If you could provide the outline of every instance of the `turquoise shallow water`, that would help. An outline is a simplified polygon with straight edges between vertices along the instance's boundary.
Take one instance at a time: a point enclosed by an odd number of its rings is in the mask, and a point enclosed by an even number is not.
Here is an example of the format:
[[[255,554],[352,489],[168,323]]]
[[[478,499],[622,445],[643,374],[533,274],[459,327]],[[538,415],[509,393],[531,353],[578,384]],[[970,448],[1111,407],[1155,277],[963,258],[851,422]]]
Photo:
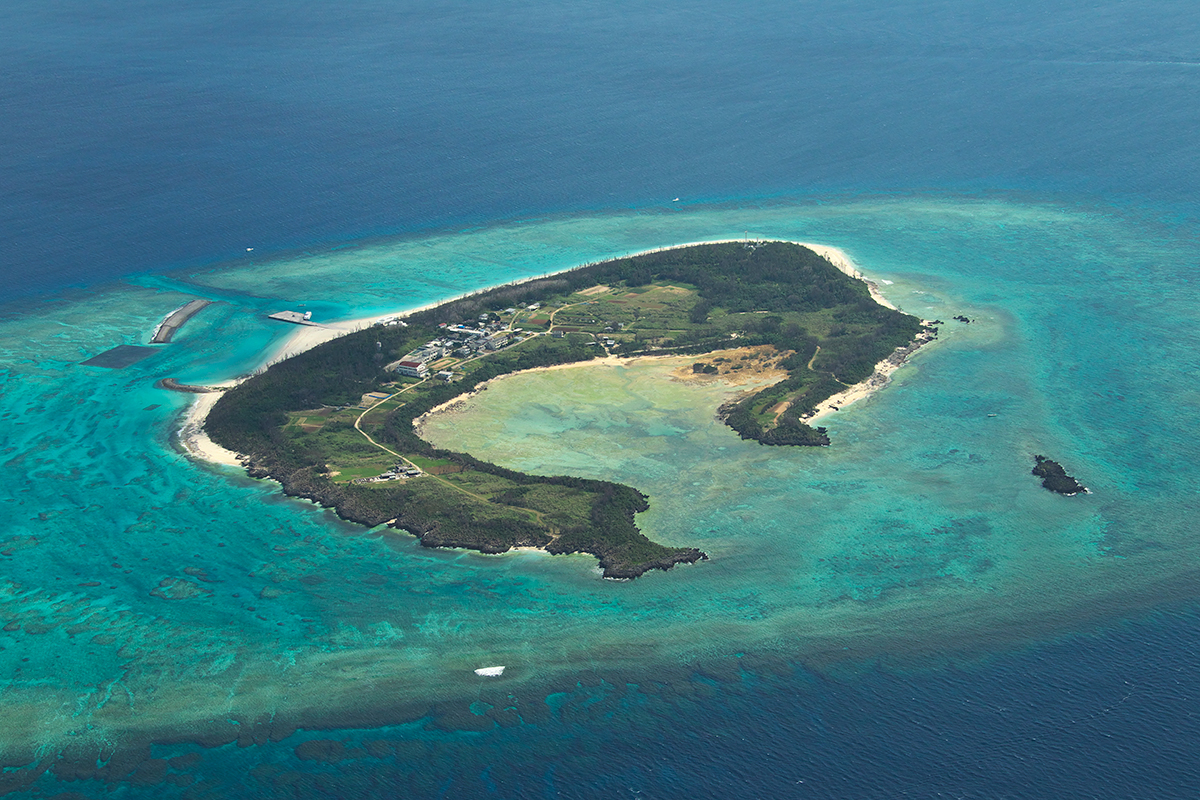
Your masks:
[[[1197,421],[1197,312],[1188,275],[1200,252],[1194,232],[1130,212],[1012,200],[889,198],[865,201],[714,207],[539,220],[165,277],[147,276],[0,317],[3,408],[0,448],[6,570],[0,593],[0,662],[11,753],[83,740],[110,741],[276,716],[295,726],[371,706],[378,721],[476,701],[480,691],[473,667],[506,663],[504,691],[542,695],[587,673],[634,678],[755,657],[829,667],[844,659],[978,654],[1196,594]],[[887,390],[828,421],[835,445],[821,450],[780,450],[744,443],[712,418],[723,389],[673,383],[651,364],[516,376],[426,430],[436,440],[521,469],[614,477],[649,492],[653,507],[638,520],[653,538],[708,550],[710,562],[621,584],[600,580],[591,558],[427,551],[404,537],[367,532],[229,469],[193,463],[171,443],[187,398],[152,388],[159,377],[202,383],[242,375],[289,331],[262,316],[281,307],[312,309],[319,320],[380,313],[620,254],[684,241],[741,236],[745,233],[841,246],[905,310],[927,317],[967,314],[971,325],[950,324],[938,345],[920,352]],[[122,371],[83,367],[78,362],[118,344],[143,344],[160,317],[186,300],[186,292],[217,299],[159,353]],[[1068,500],[1043,491],[1028,473],[1035,451],[1062,460],[1094,493]]]

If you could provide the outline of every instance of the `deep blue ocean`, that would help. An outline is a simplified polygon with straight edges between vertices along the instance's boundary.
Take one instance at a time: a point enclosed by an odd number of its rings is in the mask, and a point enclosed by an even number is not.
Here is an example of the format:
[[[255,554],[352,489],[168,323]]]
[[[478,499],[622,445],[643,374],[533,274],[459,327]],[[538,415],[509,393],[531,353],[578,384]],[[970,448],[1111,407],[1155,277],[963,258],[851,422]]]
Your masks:
[[[38,777],[0,785],[26,797],[486,798],[1192,798],[1200,796],[1200,561],[1184,547],[1199,499],[1192,422],[1200,409],[1194,287],[1200,275],[1200,5],[1182,0],[982,0],[719,2],[409,2],[8,0],[0,11],[0,231],[0,476],[0,628],[0,732],[0,756],[27,739],[47,743],[20,768]],[[399,285],[409,306],[618,252],[625,226],[630,250],[681,237],[742,230],[794,206],[814,240],[849,248],[902,289],[995,314],[995,339],[963,340],[942,363],[993,369],[995,393],[1040,413],[1035,433],[1092,468],[1101,490],[1092,512],[1054,523],[1082,538],[1102,528],[1104,557],[1174,561],[1172,567],[1075,604],[1025,596],[999,578],[992,612],[984,612],[990,579],[963,577],[966,557],[937,569],[979,590],[969,616],[921,614],[920,646],[904,647],[893,617],[868,618],[890,589],[836,595],[863,605],[866,622],[845,634],[861,655],[838,657],[746,633],[710,645],[723,668],[694,669],[674,638],[627,655],[572,654],[574,669],[511,695],[539,707],[516,725],[469,732],[437,716],[456,687],[431,684],[427,716],[347,714],[345,726],[205,748],[172,731],[173,718],[190,721],[187,698],[189,650],[121,685],[124,672],[191,626],[228,637],[186,642],[197,654],[270,652],[297,663],[303,631],[285,615],[247,624],[228,606],[161,605],[147,596],[172,561],[229,542],[214,573],[255,575],[280,534],[317,545],[322,575],[371,570],[388,575],[356,596],[311,581],[292,594],[296,618],[319,619],[328,654],[387,639],[364,606],[427,602],[465,616],[438,621],[451,656],[455,626],[507,625],[506,604],[570,582],[569,568],[509,560],[493,582],[487,566],[377,541],[231,473],[204,471],[175,452],[170,437],[185,399],[150,390],[152,370],[91,377],[70,365],[114,344],[137,344],[184,291],[226,301],[195,328],[226,336],[227,346],[182,343],[164,369],[197,381],[231,378],[279,334],[234,318],[302,299],[332,316],[382,312]],[[79,779],[53,766],[72,752],[54,735],[123,692],[157,713],[155,759],[179,759],[134,781]],[[320,267],[342,251],[395,244],[432,255],[384,278]],[[327,698],[247,673],[222,691],[279,699],[279,708],[319,707]],[[73,649],[71,625],[101,625],[108,639],[138,625],[137,643],[90,659]],[[628,611],[663,614],[663,629],[696,621],[680,569],[668,599]],[[879,425],[922,422],[916,378],[897,388],[899,411],[882,405]],[[1177,509],[1168,532],[1136,528],[1137,502]],[[523,260],[493,261],[495,231],[538,243]],[[553,641],[591,635],[563,602]],[[1122,354],[1103,369],[1079,359],[1075,340]],[[923,374],[947,398],[952,379],[930,354]],[[1007,358],[1041,377],[1005,385]],[[870,438],[867,415],[846,422],[847,441]],[[387,707],[381,683],[363,684],[363,705]],[[892,232],[915,249],[911,265],[886,248]],[[145,411],[144,422],[119,423],[116,400]],[[668,501],[660,528],[690,536]],[[577,588],[597,609],[611,584]],[[983,501],[969,524],[1002,517]],[[43,687],[80,700],[39,701]],[[472,713],[499,702],[482,688]],[[987,255],[957,260],[978,238]],[[330,739],[318,758],[298,744]],[[176,528],[154,514],[177,505]],[[929,419],[961,415],[930,403]],[[260,505],[263,532],[244,527]],[[1046,603],[1044,626],[1026,611]]]

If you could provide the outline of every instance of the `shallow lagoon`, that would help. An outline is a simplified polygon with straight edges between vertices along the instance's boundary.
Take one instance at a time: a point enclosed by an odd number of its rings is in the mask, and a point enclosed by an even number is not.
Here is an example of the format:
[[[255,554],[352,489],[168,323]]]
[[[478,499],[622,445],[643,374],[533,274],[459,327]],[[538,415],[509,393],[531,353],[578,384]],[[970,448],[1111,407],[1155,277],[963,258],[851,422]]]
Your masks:
[[[616,684],[654,679],[687,682],[697,664],[726,681],[750,665],[804,664],[823,671],[881,656],[921,665],[959,654],[984,655],[1196,594],[1197,553],[1190,521],[1196,512],[1197,314],[1186,272],[1200,251],[1191,233],[1114,211],[1025,202],[934,198],[706,208],[542,220],[168,277],[149,277],[6,314],[0,321],[4,427],[0,431],[7,568],[0,603],[9,626],[0,637],[14,763],[29,744],[51,753],[71,741],[131,742],[147,730],[163,736],[277,717],[279,736],[298,725],[370,726],[431,713],[453,728],[485,693],[512,693],[527,709],[587,674]],[[424,550],[406,537],[369,533],[230,470],[193,464],[171,444],[186,397],[152,388],[157,378],[213,382],[246,372],[289,331],[262,318],[266,312],[303,306],[324,320],[412,307],[477,288],[673,242],[740,236],[744,233],[840,245],[905,310],[928,317],[970,316],[899,371],[888,390],[829,419],[833,448],[783,451],[743,442],[712,418],[723,389],[673,383],[652,366],[566,370],[514,377],[426,430],[436,440],[518,468],[616,478],[649,492],[653,508],[638,520],[652,538],[708,550],[711,561],[623,584],[600,580],[591,558],[519,553],[496,557]],[[119,371],[82,367],[79,362],[118,344],[143,344],[157,322],[192,292],[224,302],[201,311],[163,352]],[[1029,473],[1035,451],[1056,457],[1094,491],[1073,499],[1045,493]],[[496,662],[510,666],[501,681],[483,685],[470,670]]]

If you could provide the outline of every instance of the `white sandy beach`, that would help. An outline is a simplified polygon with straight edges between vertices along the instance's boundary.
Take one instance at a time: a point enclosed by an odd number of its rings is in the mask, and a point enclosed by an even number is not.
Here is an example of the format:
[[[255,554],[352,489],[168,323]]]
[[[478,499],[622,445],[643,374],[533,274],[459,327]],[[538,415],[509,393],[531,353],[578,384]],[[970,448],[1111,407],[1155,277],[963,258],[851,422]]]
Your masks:
[[[401,318],[485,291],[503,286],[523,282],[523,280],[490,287],[403,311],[314,325],[295,325],[296,330],[275,348],[264,355],[258,369],[308,350],[318,345],[351,332],[367,327],[382,319],[396,317]],[[897,308],[880,293],[876,283],[866,278],[841,248],[802,241],[774,239],[770,241],[786,241],[806,247],[823,256],[847,276],[866,282],[873,300],[889,308]],[[743,242],[744,238],[688,242],[636,252],[623,257],[630,257],[699,245]]]
[[[396,317],[402,318],[479,292],[470,293],[398,312],[316,325],[295,325],[296,330],[279,345],[265,353],[256,371],[346,334],[367,327],[382,319]],[[219,446],[208,437],[202,426],[207,415],[220,396],[219,392],[196,394],[179,429],[179,441],[191,456],[211,462],[229,465],[240,465],[239,455]],[[874,393],[889,383],[891,374],[903,364],[905,359],[894,354],[878,364],[870,377],[823,402],[815,415],[805,421],[814,422]],[[896,309],[880,292],[876,283],[866,278],[842,249],[832,246],[792,240],[773,240],[769,241],[786,241],[806,247],[824,257],[845,274],[866,283],[873,300],[889,308]],[[642,359],[677,359],[690,361],[695,358],[665,354],[661,356],[642,356],[637,359],[623,359],[616,356],[608,356],[590,361],[535,368],[541,371],[627,364]],[[629,257],[698,245],[742,242],[746,239],[723,239],[681,243],[637,252],[617,257]],[[427,417],[466,401],[476,392],[471,392],[435,408],[413,422],[418,428]],[[239,380],[231,380],[212,388],[234,386]]]
[[[909,353],[899,358],[895,353],[877,364],[873,373],[865,380],[829,398],[818,406],[818,412],[804,421],[811,423],[835,413],[849,405],[865,398],[884,387],[890,382],[892,373],[905,363]],[[823,256],[846,275],[864,281],[868,287],[871,297],[879,304],[895,310],[900,310],[884,297],[875,281],[866,278],[842,249],[830,246],[803,242],[796,242]]]
[[[299,354],[338,337],[370,326],[380,319],[403,316],[403,314],[388,314],[313,325],[294,325],[295,330],[277,346],[266,354],[255,370],[261,369],[271,364]],[[414,309],[404,314],[413,313],[421,309]]]
[[[212,407],[221,396],[220,390],[211,392],[196,394],[192,403],[187,410],[179,430],[179,442],[190,455],[214,463],[233,466],[240,466],[239,454],[224,448],[212,441],[204,429],[203,423]],[[225,385],[233,385],[232,381]]]
[[[877,364],[871,376],[866,379],[823,401],[818,407],[817,413],[805,419],[805,423],[813,423],[843,409],[857,401],[864,399],[883,388],[890,382],[892,373],[905,363],[906,358],[896,359],[890,357]]]
[[[178,433],[179,442],[189,455],[213,463],[240,466],[240,455],[213,442],[204,429],[204,422],[209,412],[221,395],[221,390],[235,386],[248,376],[209,385],[215,392],[197,393],[183,418]],[[258,372],[271,364],[304,352],[330,340],[369,326],[381,319],[406,316],[441,304],[434,303],[396,313],[357,318],[324,324],[310,325],[293,325],[294,330],[278,345],[265,351],[254,371]]]
[[[256,369],[260,369],[271,364],[304,352],[330,340],[370,325],[375,318],[360,318],[340,322],[309,326],[303,325],[294,325],[295,330],[264,357]]]
[[[854,264],[842,249],[830,246],[804,242],[792,242],[806,247],[823,256],[842,272],[851,277],[863,281],[868,287],[871,297],[879,304],[894,310],[900,310],[884,297],[875,282],[867,278]]]
[[[235,386],[246,378],[242,377],[207,386],[215,391],[195,394],[191,403],[184,415],[178,430],[178,442],[191,457],[217,464],[231,466],[241,466],[240,455],[219,445],[212,440],[204,429],[204,423],[211,409],[223,394],[222,390]],[[262,359],[255,369],[256,372],[275,362],[305,351],[332,339],[358,329],[369,322],[363,318],[322,326],[294,325],[296,329],[279,345],[264,352]]]
[[[796,240],[774,239],[757,240],[756,239],[726,239],[689,242],[635,252],[621,257],[626,258],[700,245],[734,243],[753,241],[780,241],[799,245],[807,248],[826,258],[831,264],[850,277],[864,281],[869,288],[872,298],[883,306],[897,310],[879,291],[876,283],[866,278],[842,249],[837,247]]]

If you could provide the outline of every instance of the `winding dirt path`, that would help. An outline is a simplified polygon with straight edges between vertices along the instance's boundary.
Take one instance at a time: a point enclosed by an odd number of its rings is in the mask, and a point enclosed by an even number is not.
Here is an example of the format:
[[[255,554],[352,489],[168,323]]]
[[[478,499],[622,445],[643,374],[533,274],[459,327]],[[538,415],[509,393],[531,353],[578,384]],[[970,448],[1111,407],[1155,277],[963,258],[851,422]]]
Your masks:
[[[361,423],[368,414],[379,406],[399,395],[411,390],[424,383],[428,377],[387,397],[380,400],[366,409],[356,419],[354,427],[369,443],[416,469],[420,469],[419,466],[401,454],[379,443],[361,428]],[[489,498],[482,496],[437,475],[421,470],[426,477],[437,481],[452,489],[483,502],[491,502]],[[554,538],[558,538],[560,531],[546,522],[543,512],[532,509],[510,505],[509,507],[529,513],[535,520],[539,524],[547,529],[547,534]]]

